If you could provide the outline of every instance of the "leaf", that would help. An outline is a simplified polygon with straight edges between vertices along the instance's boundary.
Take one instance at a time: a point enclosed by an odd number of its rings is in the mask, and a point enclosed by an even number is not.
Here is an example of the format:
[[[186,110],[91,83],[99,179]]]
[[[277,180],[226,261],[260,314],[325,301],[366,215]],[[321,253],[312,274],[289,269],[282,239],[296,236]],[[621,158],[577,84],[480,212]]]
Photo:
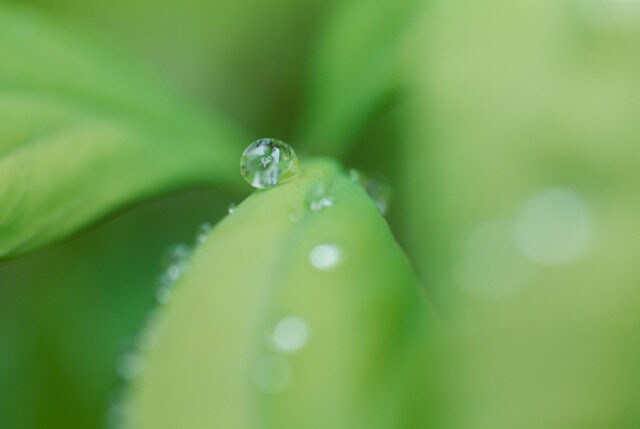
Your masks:
[[[141,204],[86,231],[74,238],[42,251],[0,264],[0,329],[3,346],[0,356],[0,428],[104,428],[105,414],[119,380],[114,367],[129,340],[138,332],[147,312],[156,306],[152,290],[158,279],[158,266],[170,247],[194,234],[194,226],[204,219],[217,220],[212,214],[226,213],[229,197],[216,190],[208,188],[182,192]]]
[[[0,9],[0,166],[0,257],[15,256],[61,238],[129,203],[188,185],[201,184],[222,184],[232,187],[237,181],[237,162],[240,144],[247,139],[215,114],[191,105],[146,71],[134,66],[135,61],[123,59],[64,30],[31,11],[2,5]]]
[[[425,305],[418,283],[373,202],[359,185],[344,176],[332,162],[319,161],[305,165],[304,176],[289,184],[254,193],[214,229],[207,242],[196,251],[159,323],[146,332],[157,334],[157,345],[148,354],[144,375],[133,384],[128,404],[134,428],[208,427],[242,428],[257,427],[294,428],[316,426],[336,428],[422,427],[408,411],[414,411],[416,367],[424,333]],[[291,316],[302,319],[308,328],[308,343],[297,353],[285,354],[268,345],[267,335],[280,319]],[[325,243],[339,249],[338,264],[324,271],[310,265],[310,251]],[[335,205],[318,212],[308,211],[305,200],[317,191],[318,182],[329,189]],[[290,380],[282,392],[275,394],[263,393],[254,382],[266,383],[263,377],[279,377],[273,382],[285,384],[290,369]],[[275,364],[274,372],[260,373],[260,363]]]
[[[369,1],[341,2],[328,21],[312,62],[307,103],[300,133],[302,139],[314,150],[321,154],[341,155],[345,152],[366,123],[367,119],[400,89],[399,70],[401,52],[400,43],[409,28],[420,2],[415,0],[384,0],[373,2]]]

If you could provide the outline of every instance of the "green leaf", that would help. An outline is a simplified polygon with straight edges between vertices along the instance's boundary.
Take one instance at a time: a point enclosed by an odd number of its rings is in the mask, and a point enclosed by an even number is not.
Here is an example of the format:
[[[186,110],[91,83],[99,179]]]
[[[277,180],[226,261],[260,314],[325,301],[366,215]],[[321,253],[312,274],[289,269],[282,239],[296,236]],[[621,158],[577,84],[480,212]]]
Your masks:
[[[0,257],[14,256],[61,238],[129,203],[177,188],[195,184],[221,184],[232,186],[238,181],[237,166],[239,149],[246,138],[215,114],[191,105],[130,59],[123,59],[106,49],[87,42],[30,11],[2,5],[0,9],[0,166]]]
[[[312,62],[307,104],[300,133],[302,138],[313,150],[323,154],[340,155],[345,152],[374,112],[400,90],[398,67],[402,53],[399,47],[420,2],[415,0],[398,1],[392,0],[342,2],[329,19]]]
[[[253,194],[215,228],[206,242],[195,253],[163,315],[147,334],[156,332],[158,344],[148,353],[144,375],[134,383],[128,405],[132,424],[139,428],[210,427],[239,428],[263,427],[292,428],[318,426],[334,428],[423,427],[412,412],[417,398],[415,379],[426,319],[424,297],[403,255],[373,203],[362,188],[346,176],[331,162],[321,161],[306,164],[302,179]],[[307,344],[295,354],[285,354],[268,345],[267,336],[279,320],[290,315],[302,319],[308,328]],[[274,394],[263,393],[255,384],[256,378],[278,376],[276,372],[261,374],[259,364],[275,360],[278,370],[291,373],[284,391]],[[310,264],[310,251],[323,243],[335,246],[340,254],[336,266],[321,271]],[[307,196],[316,192],[319,183],[328,188],[334,206],[315,212],[307,209]]]

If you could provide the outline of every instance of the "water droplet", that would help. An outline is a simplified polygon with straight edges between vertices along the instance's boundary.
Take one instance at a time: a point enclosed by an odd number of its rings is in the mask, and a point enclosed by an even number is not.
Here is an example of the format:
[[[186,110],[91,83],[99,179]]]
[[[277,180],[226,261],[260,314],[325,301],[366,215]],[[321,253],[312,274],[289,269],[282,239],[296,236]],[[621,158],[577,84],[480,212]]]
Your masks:
[[[108,428],[113,429],[127,429],[131,427],[128,423],[129,407],[124,403],[122,398],[118,398],[118,400],[114,400],[108,409],[107,414],[107,422]]]
[[[144,362],[142,358],[136,353],[132,352],[128,352],[121,356],[118,360],[116,367],[116,371],[119,376],[126,381],[130,381],[135,379],[141,375],[144,369]]]
[[[236,210],[237,207],[235,203],[231,203],[228,208],[228,214],[233,214]]]
[[[636,28],[640,18],[640,1],[636,0],[577,0],[579,12],[588,25],[597,28],[606,29],[615,28],[632,30]]]
[[[526,284],[530,273],[530,265],[517,251],[511,239],[512,223],[501,219],[492,219],[477,225],[461,244],[459,258],[453,265],[453,276],[462,290],[470,295],[485,298],[495,298],[513,293]]]
[[[586,249],[590,240],[591,228],[591,220],[589,210],[583,199],[571,190],[559,188],[552,188],[541,191],[529,198],[525,203],[514,228],[514,237],[517,248],[527,257],[533,261],[541,264],[552,265],[568,263],[580,257]]]
[[[182,272],[182,270],[181,265],[175,264],[174,264],[167,269],[167,277],[169,281],[174,282],[178,280]]]
[[[157,302],[161,304],[165,304],[169,302],[171,298],[172,292],[172,287],[170,283],[166,284],[162,284],[157,288],[156,293],[156,298]]]
[[[298,159],[293,149],[285,143],[279,140],[268,138],[264,138],[254,142],[246,148],[241,158],[240,165],[241,173],[244,179],[255,188],[265,188],[288,182],[296,177],[300,174],[300,167]]]
[[[306,322],[302,318],[295,316],[288,316],[279,321],[276,325],[271,336],[272,345],[281,352],[286,353],[294,353],[302,349],[305,345],[307,341],[309,332]]]
[[[309,255],[309,261],[314,268],[321,270],[329,270],[335,267],[339,263],[341,256],[340,250],[334,244],[323,244],[317,246],[312,249]]]
[[[260,357],[254,364],[253,373],[253,378],[254,382],[259,389],[265,393],[274,394],[284,391],[289,383],[291,376],[291,367],[288,360],[281,356],[272,354]]]
[[[361,178],[361,173],[357,170],[352,168],[352,169],[349,170],[349,176],[351,179],[352,180],[356,182],[359,182]]]
[[[334,198],[330,195],[328,190],[328,186],[323,183],[315,183],[310,189],[306,199],[308,206],[311,211],[317,212],[322,210],[326,208],[332,207],[334,203]]]
[[[157,299],[162,302],[162,296],[170,294],[170,291],[162,290],[162,288],[167,288],[177,281],[181,276],[186,268],[188,259],[192,252],[191,247],[185,244],[178,244],[180,245],[173,246],[167,253],[165,258],[166,268],[160,277],[160,287],[157,292]]]
[[[349,174],[350,178],[357,183],[361,184],[369,196],[374,202],[376,206],[383,216],[387,214],[392,193],[391,188],[385,179],[381,175],[369,176],[355,169],[350,169]]]
[[[299,209],[291,209],[289,212],[289,218],[292,222],[296,222],[298,221],[302,218],[303,214],[303,210]]]
[[[142,331],[138,339],[137,344],[138,348],[143,351],[147,351],[153,349],[157,343],[158,337],[158,329],[150,324],[147,325]]]
[[[148,351],[155,347],[158,339],[160,329],[162,329],[165,320],[162,316],[162,312],[158,307],[154,307],[147,315],[144,325],[144,327],[139,333],[136,338],[135,345],[139,351]]]
[[[169,267],[176,264],[180,264],[184,262],[191,255],[192,251],[191,247],[186,244],[178,244],[171,247],[166,253],[164,260],[164,266]]]
[[[203,244],[208,240],[210,233],[212,229],[213,228],[211,224],[207,222],[205,222],[198,227],[198,229],[196,237],[196,243],[199,245]]]

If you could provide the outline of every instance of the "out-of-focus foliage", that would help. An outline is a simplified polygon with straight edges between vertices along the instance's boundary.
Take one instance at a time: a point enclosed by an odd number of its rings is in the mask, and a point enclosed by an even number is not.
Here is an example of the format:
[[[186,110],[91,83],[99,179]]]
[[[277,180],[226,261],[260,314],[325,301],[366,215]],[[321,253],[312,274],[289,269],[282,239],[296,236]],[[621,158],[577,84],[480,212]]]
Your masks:
[[[423,415],[410,414],[419,398],[413,393],[420,347],[424,339],[426,314],[420,287],[372,200],[358,183],[343,174],[330,162],[306,163],[304,176],[291,183],[255,193],[215,228],[205,243],[197,249],[165,312],[151,329],[157,345],[150,352],[141,378],[133,383],[130,423],[136,428],[210,427],[249,428],[256,427],[293,428],[303,427],[360,428],[423,427]],[[286,316],[299,317],[308,327],[308,344],[296,354],[289,356],[266,343],[269,329]],[[257,366],[265,358],[282,359],[292,372],[286,390],[276,395],[262,392]],[[313,267],[311,253],[318,244],[333,245],[341,253],[334,269],[324,271]],[[318,185],[329,188],[335,204],[326,210],[309,210],[309,196]]]
[[[420,2],[415,0],[382,0],[377,2],[361,1],[342,2],[336,9],[323,29],[318,47],[312,60],[311,76],[308,85],[305,115],[302,119],[301,136],[317,153],[343,156],[358,137],[372,116],[400,91],[402,85],[399,74],[400,54],[400,43],[411,27],[419,9]]]
[[[0,125],[0,256],[14,256],[64,237],[107,213],[128,203],[177,188],[200,183],[232,183],[236,176],[236,154],[246,137],[205,109],[198,109],[155,82],[151,75],[140,71],[115,55],[108,55],[30,11],[2,6],[0,13]]]
[[[405,146],[408,210],[404,213],[410,230],[416,262],[453,321],[442,360],[440,392],[445,398],[439,428],[555,428],[638,427],[638,408],[634,405],[640,373],[636,364],[640,350],[637,334],[639,294],[636,282],[640,274],[633,259],[640,253],[639,241],[628,239],[639,228],[640,124],[635,118],[640,110],[640,3],[599,1],[541,1],[525,3],[495,0],[488,2],[439,2],[428,9],[424,21],[414,39],[409,68],[414,84],[409,137]]]
[[[195,226],[204,220],[215,221],[225,213],[229,196],[207,190],[199,190],[174,196],[140,206],[121,215],[68,241],[16,260],[0,265],[0,379],[0,428],[80,428],[105,427],[107,412],[121,386],[116,370],[119,358],[130,346],[148,311],[155,305],[155,291],[167,248],[179,242],[191,242],[195,235]]]
[[[88,2],[81,0],[29,0],[70,24],[108,40],[115,46],[124,46],[152,64],[155,68],[196,99],[213,105],[259,137],[266,135],[278,136],[288,141],[297,127],[303,88],[308,68],[308,58],[312,56],[317,37],[315,33],[324,25],[324,17],[339,0],[281,0],[277,2],[266,2],[259,0],[189,0],[185,1],[165,0],[103,0]]]
[[[333,419],[325,427],[385,426],[403,406],[409,407],[405,428],[638,428],[637,393],[638,361],[636,268],[638,217],[640,84],[640,3],[631,0],[453,1],[261,1],[29,0],[71,42],[71,34],[91,34],[81,40],[99,40],[121,59],[107,66],[89,42],[72,42],[99,62],[91,74],[75,56],[60,58],[41,28],[14,40],[14,55],[0,49],[0,77],[12,59],[36,55],[62,62],[23,68],[12,79],[36,78],[34,92],[42,101],[64,102],[53,117],[7,102],[1,127],[89,116],[115,120],[158,108],[163,127],[204,111],[180,100],[176,119],[165,101],[182,96],[158,96],[143,71],[130,71],[122,52],[131,51],[136,61],[147,62],[178,88],[244,127],[245,135],[282,137],[300,152],[337,156],[346,165],[387,174],[395,193],[388,224],[410,255],[447,327],[411,353],[420,365],[416,368],[387,344],[411,342],[409,328],[390,338],[380,315],[400,315],[396,300],[370,300],[361,280],[370,279],[382,299],[394,284],[414,285],[387,230],[359,188],[349,199],[362,210],[355,221],[349,205],[335,205],[347,214],[319,227],[314,222],[287,223],[282,218],[288,198],[303,192],[293,184],[254,195],[214,230],[166,309],[159,345],[149,356],[148,374],[132,395],[136,418],[152,427],[200,424],[192,419],[213,414],[223,403],[230,422],[239,416],[267,427],[302,427],[304,418]],[[208,219],[197,194],[132,211],[76,238],[0,267],[0,428],[97,427],[118,382],[113,367],[123,337],[133,336],[151,305],[160,256],[169,243],[187,240],[198,221]],[[303,305],[324,324],[311,324],[308,347],[289,359],[294,373],[290,391],[267,397],[255,391],[248,368],[261,351],[262,331],[283,313],[295,310]],[[363,249],[345,281],[336,271],[336,281],[308,293],[304,287],[317,281],[305,258],[310,240],[332,232],[336,225],[349,226],[341,237],[355,237]],[[144,128],[144,137],[182,157],[186,145],[169,143],[176,135],[192,136],[220,121],[199,114],[195,130],[174,128],[169,134]],[[220,156],[222,170],[204,172],[236,181],[238,152]],[[242,280],[277,267],[288,276],[281,282],[266,278],[264,287]],[[211,381],[215,374],[228,379],[245,373],[248,383],[236,391]],[[171,390],[175,385],[202,392],[206,399]],[[388,377],[363,387],[358,381],[375,379],[375,367]],[[74,175],[73,163],[58,164],[60,174]],[[237,195],[215,196],[216,205],[239,199]],[[260,250],[286,247],[291,251],[264,256]],[[373,343],[375,328],[388,340],[385,346]],[[209,333],[228,348],[217,354]],[[0,33],[9,35],[20,23],[12,20]],[[81,108],[97,95],[101,106]],[[32,172],[51,164],[23,164]],[[318,344],[320,331],[335,342]],[[206,152],[201,165],[220,155]],[[13,189],[17,184],[1,181],[0,189]],[[113,78],[113,66],[129,80]],[[247,242],[267,235],[283,239]],[[42,84],[57,76],[56,89]],[[357,283],[364,294],[349,295]],[[335,288],[337,299],[323,302]],[[226,289],[218,279],[240,287]],[[220,361],[230,372],[220,374]]]
[[[460,244],[482,221],[514,217],[526,199],[544,188],[559,187],[569,188],[588,201],[596,214],[600,207],[612,208],[635,200],[633,185],[640,180],[638,141],[640,134],[640,122],[633,119],[640,109],[640,56],[640,9],[625,2],[585,1],[545,1],[523,5],[496,0],[482,6],[459,2],[440,2],[427,10],[426,18],[413,42],[413,58],[407,66],[413,76],[415,108],[409,113],[415,132],[408,136],[405,151],[407,163],[405,192],[410,193],[406,215],[414,234],[414,248],[420,267],[435,285],[452,285],[453,262],[459,259]],[[619,210],[618,215],[625,216],[625,210]]]

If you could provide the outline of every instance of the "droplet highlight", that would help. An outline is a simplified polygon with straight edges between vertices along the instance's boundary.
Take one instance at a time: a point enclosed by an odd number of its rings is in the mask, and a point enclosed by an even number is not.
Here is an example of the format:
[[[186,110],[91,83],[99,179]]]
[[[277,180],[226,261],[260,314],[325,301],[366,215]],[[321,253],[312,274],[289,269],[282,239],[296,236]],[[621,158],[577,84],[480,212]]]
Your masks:
[[[315,247],[309,252],[309,262],[316,269],[324,271],[330,270],[337,266],[341,258],[341,253],[339,248],[332,244],[323,244]]]
[[[288,182],[300,175],[300,165],[297,157],[292,147],[282,141],[270,138],[264,138],[254,142],[247,147],[242,155],[240,162],[240,170],[243,177],[250,185],[256,188],[265,188]]]
[[[613,29],[624,30],[632,30],[636,29],[640,20],[640,1],[636,0],[576,0],[578,11],[586,24],[596,29],[607,30]]]
[[[198,227],[198,229],[196,237],[196,242],[199,246],[200,245],[204,244],[208,239],[211,231],[213,227],[210,223],[206,222],[205,222]]]
[[[144,361],[137,353],[133,352],[129,352],[121,356],[118,361],[116,367],[116,371],[119,376],[126,381],[130,381],[135,379],[139,377],[142,373],[144,369]]]
[[[307,342],[309,331],[307,324],[303,319],[297,316],[289,316],[280,320],[276,325],[271,336],[272,345],[279,351],[283,353],[292,354],[301,350]]]
[[[384,216],[387,214],[392,194],[391,188],[387,181],[380,175],[373,176],[369,176],[355,169],[349,169],[349,176],[353,181],[358,183],[362,186],[373,201],[380,212]]]
[[[289,383],[291,376],[291,366],[287,359],[281,356],[272,354],[259,357],[254,364],[253,371],[253,380],[258,389],[267,394],[276,394],[285,390]]]
[[[511,233],[513,229],[513,222],[505,219],[490,219],[476,225],[460,243],[458,256],[452,265],[452,275],[460,289],[467,294],[477,298],[487,298],[491,299],[503,297],[515,293],[526,285],[529,279],[531,267],[529,262],[520,255],[511,238]]]
[[[322,210],[333,206],[334,202],[334,198],[329,192],[329,188],[326,184],[322,183],[315,183],[310,189],[306,199],[309,209],[314,212],[318,212]]]
[[[173,286],[180,278],[186,269],[189,256],[192,254],[192,248],[185,244],[178,244],[169,250],[165,258],[165,271],[161,274],[159,284],[156,293],[156,299],[158,303],[165,304],[171,299]],[[201,234],[198,234],[197,240],[199,243]],[[208,232],[206,232],[204,236],[208,237]]]
[[[165,304],[169,302],[171,298],[172,294],[172,288],[171,284],[161,284],[157,289],[155,294],[156,300],[159,304]]]
[[[298,222],[302,218],[304,213],[303,209],[294,208],[289,211],[289,215],[288,216],[290,221],[294,222]]]
[[[236,212],[237,207],[235,203],[231,203],[228,208],[228,214],[232,214]]]
[[[537,193],[525,201],[514,228],[514,238],[516,246],[523,255],[537,263],[547,265],[555,265],[569,263],[581,257],[589,245],[591,234],[591,218],[589,208],[583,199],[570,189],[556,188],[550,188]]]

